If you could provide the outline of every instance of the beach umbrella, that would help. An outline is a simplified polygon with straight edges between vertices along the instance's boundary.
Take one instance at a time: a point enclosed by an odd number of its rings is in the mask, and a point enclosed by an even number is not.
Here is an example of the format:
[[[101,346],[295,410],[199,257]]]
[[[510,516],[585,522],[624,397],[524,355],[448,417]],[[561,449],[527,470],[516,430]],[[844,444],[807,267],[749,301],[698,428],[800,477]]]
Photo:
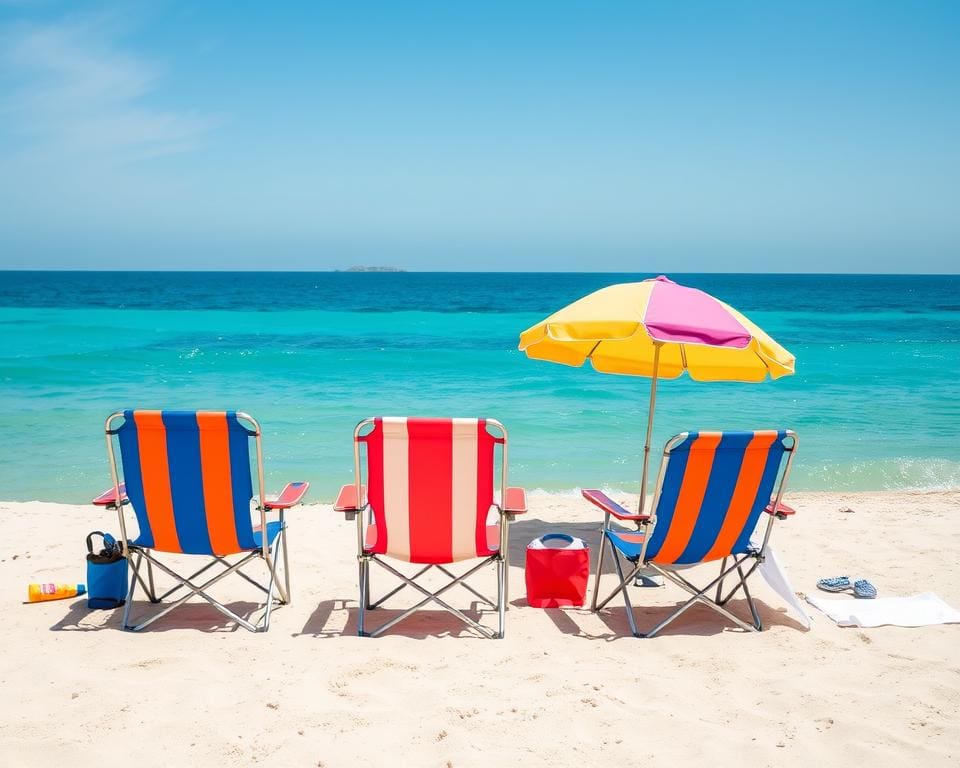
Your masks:
[[[703,291],[675,283],[663,276],[639,282],[610,285],[579,299],[520,334],[519,349],[529,357],[580,367],[587,359],[598,372],[651,377],[650,397],[641,482],[640,511],[644,509],[650,445],[658,379],[675,379],[686,371],[693,380],[756,382],[793,374],[795,357],[738,311]]]

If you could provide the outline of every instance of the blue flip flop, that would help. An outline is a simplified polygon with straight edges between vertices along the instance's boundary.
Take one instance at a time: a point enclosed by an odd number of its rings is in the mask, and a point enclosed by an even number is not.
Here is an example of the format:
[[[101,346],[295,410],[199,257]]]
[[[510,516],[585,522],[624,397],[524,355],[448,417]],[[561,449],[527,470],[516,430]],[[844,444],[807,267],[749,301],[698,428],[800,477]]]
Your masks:
[[[853,588],[855,597],[863,599],[873,599],[877,597],[877,589],[872,583],[865,579],[854,581]]]
[[[837,577],[820,579],[816,585],[819,589],[829,592],[836,593],[848,590],[853,586],[848,576],[841,576]]]

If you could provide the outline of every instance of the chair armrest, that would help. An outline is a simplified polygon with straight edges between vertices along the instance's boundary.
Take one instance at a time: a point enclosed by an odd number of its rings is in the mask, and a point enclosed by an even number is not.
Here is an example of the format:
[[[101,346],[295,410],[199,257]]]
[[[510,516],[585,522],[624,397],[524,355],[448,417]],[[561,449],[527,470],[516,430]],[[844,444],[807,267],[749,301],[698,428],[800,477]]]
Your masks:
[[[264,504],[265,510],[282,509],[287,509],[300,503],[309,488],[309,483],[304,481],[288,483],[284,488],[281,493],[277,498],[272,500],[268,499]]]
[[[350,513],[357,512],[364,508],[366,504],[358,506],[356,495],[356,485],[351,484],[342,486],[333,507],[334,511]],[[361,484],[361,496],[366,497],[366,487]]]
[[[509,515],[523,514],[527,512],[527,506],[525,489],[521,487],[507,487],[505,493],[505,498],[503,508],[503,512]]]
[[[772,500],[764,510],[767,514],[774,515],[777,519],[785,519],[796,514],[796,510],[782,502],[782,500],[775,510],[774,508],[774,503]]]
[[[99,506],[112,507],[116,507],[116,501],[115,488],[111,487],[92,500],[92,504]],[[125,483],[120,483],[119,488],[121,496],[121,503],[126,504],[128,501],[125,490]]]
[[[581,492],[583,497],[607,513],[612,515],[619,520],[624,520],[642,522],[649,521],[652,515],[644,514],[633,514],[611,499],[605,494],[598,490],[592,489],[582,489]]]

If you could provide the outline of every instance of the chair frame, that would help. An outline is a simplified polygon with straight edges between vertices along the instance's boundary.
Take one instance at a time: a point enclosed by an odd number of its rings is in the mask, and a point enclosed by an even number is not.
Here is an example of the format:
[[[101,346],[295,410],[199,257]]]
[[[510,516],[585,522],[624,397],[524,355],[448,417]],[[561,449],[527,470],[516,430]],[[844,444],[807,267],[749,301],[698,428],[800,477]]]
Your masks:
[[[783,494],[799,442],[796,432],[787,429],[784,438],[792,441],[785,451],[788,455],[776,486],[775,496],[764,510],[768,517],[761,545],[742,555],[729,555],[722,559],[719,574],[701,589],[682,576],[678,571],[698,564],[675,566],[663,565],[645,560],[646,550],[657,522],[656,515],[666,471],[673,449],[688,438],[689,431],[676,435],[665,444],[650,514],[617,514],[605,509],[591,608],[594,613],[601,610],[618,594],[622,593],[630,629],[635,637],[652,638],[697,603],[707,605],[746,631],[762,631],[763,624],[756,605],[747,585],[747,580],[762,563],[775,520],[786,518],[793,511],[781,503]],[[628,591],[635,578],[647,569],[651,569],[687,592],[692,596],[668,616],[647,632],[639,631]],[[633,568],[625,572],[622,560],[631,561],[621,554],[608,535],[611,517],[634,522],[637,530],[644,533],[641,550]],[[620,584],[605,598],[598,602],[600,584],[606,546],[610,549]],[[751,614],[751,622],[747,623],[725,607],[729,600],[742,588]],[[724,581],[735,575],[736,581],[727,594],[723,594]],[[715,597],[708,594],[715,589]]]
[[[365,497],[366,486],[363,482],[361,455],[362,431],[376,422],[375,418],[367,418],[358,423],[354,431],[354,488],[356,504],[354,508],[339,507],[339,511],[344,511],[348,520],[356,519],[360,594],[359,601],[358,636],[377,637],[431,602],[439,606],[485,637],[502,639],[505,632],[505,613],[508,596],[509,542],[509,524],[521,510],[511,511],[507,508],[507,431],[501,423],[494,419],[485,419],[486,425],[500,431],[500,438],[496,439],[501,445],[500,502],[494,504],[498,511],[500,527],[499,552],[484,558],[461,575],[456,575],[442,564],[426,564],[411,576],[405,575],[376,554],[365,550],[365,529],[373,521],[373,511]],[[456,585],[464,587],[481,601],[498,611],[499,627],[496,631],[479,623],[439,597]],[[420,602],[370,631],[366,630],[366,611],[378,608],[388,599],[409,586],[424,596]],[[495,602],[468,585],[465,580],[484,567],[494,564],[497,572],[497,598]],[[375,563],[402,582],[375,601],[371,600],[370,569],[371,563]],[[451,580],[435,592],[431,592],[415,581],[434,567]]]
[[[213,555],[207,564],[188,576],[183,576],[159,560],[152,548],[132,544],[128,539],[123,509],[129,502],[122,487],[113,437],[118,433],[112,426],[113,422],[125,414],[118,410],[107,418],[105,424],[106,442],[113,486],[113,501],[105,506],[118,510],[123,552],[133,571],[126,597],[122,623],[123,630],[140,631],[185,603],[196,594],[225,616],[251,632],[268,631],[273,604],[290,604],[291,597],[284,507],[273,507],[266,499],[265,493],[261,426],[253,417],[243,412],[236,412],[237,419],[248,423],[253,429],[256,446],[257,479],[259,491],[257,509],[260,514],[261,548],[239,553],[240,558],[231,563],[226,556]],[[234,572],[266,594],[260,618],[254,622],[239,615],[207,593],[208,588]],[[158,604],[182,589],[188,589],[186,594],[135,624],[130,623],[132,603],[138,582],[151,603]],[[269,580],[266,586],[240,570],[255,560],[261,560],[266,564]],[[154,566],[178,582],[174,587],[159,595],[155,586],[153,570]],[[267,511],[279,509],[280,530],[272,543],[267,536]],[[194,580],[218,564],[223,570],[199,584]],[[145,560],[146,578],[140,573]],[[278,572],[282,560],[283,579]],[[195,557],[203,555],[185,555]]]

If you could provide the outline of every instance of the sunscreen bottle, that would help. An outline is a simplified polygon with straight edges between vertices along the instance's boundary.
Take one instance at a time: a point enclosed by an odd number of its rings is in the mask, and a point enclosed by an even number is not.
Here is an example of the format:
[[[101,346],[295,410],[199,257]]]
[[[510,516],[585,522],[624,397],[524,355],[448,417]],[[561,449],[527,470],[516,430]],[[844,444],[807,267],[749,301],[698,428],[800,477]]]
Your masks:
[[[72,584],[32,583],[28,585],[28,602],[37,602],[69,598],[75,597],[86,593],[86,588],[84,584]]]

